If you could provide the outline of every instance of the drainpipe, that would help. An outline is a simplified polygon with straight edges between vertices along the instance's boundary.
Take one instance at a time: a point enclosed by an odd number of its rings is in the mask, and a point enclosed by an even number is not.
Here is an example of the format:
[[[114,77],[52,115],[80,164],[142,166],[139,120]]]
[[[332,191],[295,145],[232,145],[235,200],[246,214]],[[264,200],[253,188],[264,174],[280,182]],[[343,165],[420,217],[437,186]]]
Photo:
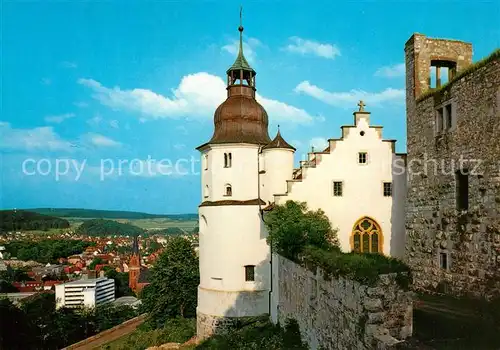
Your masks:
[[[260,182],[260,156],[262,153],[262,146],[259,146],[259,148],[257,158],[258,170],[257,168],[258,176],[258,200],[260,218],[265,225],[265,222],[263,212],[261,205],[261,201],[260,190],[261,189]],[[269,317],[271,317],[272,302],[271,295],[272,297],[273,285],[273,274],[272,265],[273,261],[272,248],[272,242],[270,242],[269,247],[270,247],[269,252],[270,250],[270,281],[269,279],[270,284],[268,304],[269,313]]]

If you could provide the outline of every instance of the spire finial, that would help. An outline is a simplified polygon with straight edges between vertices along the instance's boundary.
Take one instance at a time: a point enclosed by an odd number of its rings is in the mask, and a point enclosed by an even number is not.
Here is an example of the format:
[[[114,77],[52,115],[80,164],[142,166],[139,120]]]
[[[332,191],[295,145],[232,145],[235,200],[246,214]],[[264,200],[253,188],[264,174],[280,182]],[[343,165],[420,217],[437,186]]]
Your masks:
[[[242,25],[242,5],[240,5],[240,28],[243,28]],[[242,32],[243,29],[241,29]]]
[[[242,34],[242,33],[244,29],[242,25],[242,6],[240,6],[240,25],[238,29],[240,33],[240,46],[239,48],[241,54],[243,51]]]

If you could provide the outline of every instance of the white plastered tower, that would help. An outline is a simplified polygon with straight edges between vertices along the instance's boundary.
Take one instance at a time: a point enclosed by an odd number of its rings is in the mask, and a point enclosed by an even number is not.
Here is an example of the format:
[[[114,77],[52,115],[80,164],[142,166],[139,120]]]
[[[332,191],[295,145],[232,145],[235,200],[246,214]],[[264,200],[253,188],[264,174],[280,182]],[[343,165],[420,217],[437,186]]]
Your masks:
[[[268,134],[268,117],[266,111],[255,99],[255,73],[243,55],[242,42],[243,27],[240,25],[240,48],[235,63],[227,70],[227,99],[216,109],[214,117],[214,132],[210,141],[198,147],[202,159],[201,180],[202,202],[199,207],[200,232],[199,236],[200,284],[198,290],[197,321],[197,337],[201,339],[222,331],[242,318],[269,314],[270,270],[270,249],[266,242],[267,234],[261,218],[262,209],[273,199],[273,194],[283,192],[286,181],[292,177],[294,148],[286,143],[279,133],[272,142]]]

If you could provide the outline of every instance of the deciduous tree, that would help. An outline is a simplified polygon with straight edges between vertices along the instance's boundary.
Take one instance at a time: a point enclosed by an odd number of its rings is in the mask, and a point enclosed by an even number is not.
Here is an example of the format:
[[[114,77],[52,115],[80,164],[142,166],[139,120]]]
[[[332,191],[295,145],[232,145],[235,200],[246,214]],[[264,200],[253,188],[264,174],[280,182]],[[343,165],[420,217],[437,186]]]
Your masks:
[[[157,324],[163,324],[166,319],[177,316],[184,317],[190,317],[195,315],[197,296],[197,289],[199,282],[199,275],[198,258],[190,242],[184,238],[178,236],[171,239],[168,243],[164,252],[160,255],[151,271],[151,277],[150,284],[146,286],[141,294],[144,310],[150,313],[150,315]]]
[[[265,215],[265,223],[269,232],[267,240],[274,252],[293,260],[297,259],[299,255],[303,252],[306,246],[312,246],[329,249],[334,247],[338,247],[337,230],[333,229],[328,218],[321,209],[314,211],[308,210],[306,202],[287,201],[284,205],[275,206],[270,212]]]

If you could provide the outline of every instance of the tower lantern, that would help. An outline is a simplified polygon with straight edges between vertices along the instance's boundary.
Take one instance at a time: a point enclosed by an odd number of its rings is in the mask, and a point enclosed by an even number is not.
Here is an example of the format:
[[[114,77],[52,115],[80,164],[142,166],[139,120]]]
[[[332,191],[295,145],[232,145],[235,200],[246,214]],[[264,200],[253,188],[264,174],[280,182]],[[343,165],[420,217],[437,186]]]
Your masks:
[[[233,65],[227,70],[228,82],[228,87],[235,85],[246,86],[251,87],[255,90],[255,77],[256,73],[251,67],[245,57],[243,53],[243,32],[244,28],[242,25],[242,13],[240,9],[240,25],[238,29],[239,33],[239,49],[237,57]]]

